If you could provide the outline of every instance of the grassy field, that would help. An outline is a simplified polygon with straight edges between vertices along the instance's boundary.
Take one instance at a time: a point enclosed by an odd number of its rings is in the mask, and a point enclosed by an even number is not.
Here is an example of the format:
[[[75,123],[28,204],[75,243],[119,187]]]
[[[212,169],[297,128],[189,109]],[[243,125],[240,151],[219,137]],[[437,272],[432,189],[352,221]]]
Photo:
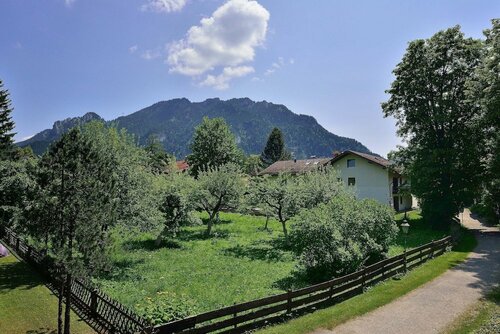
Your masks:
[[[445,332],[447,334],[459,334],[474,333],[478,334],[495,333],[500,333],[500,287],[496,287],[482,299],[470,309],[458,318]]]
[[[58,300],[44,284],[40,276],[33,271],[25,262],[20,262],[12,255],[4,258],[0,258],[0,333],[11,334],[52,334],[57,332],[57,310]],[[72,333],[78,334],[96,333],[82,321],[78,319],[76,315],[72,313]]]
[[[296,262],[294,255],[283,248],[281,226],[275,221],[269,221],[269,231],[264,230],[265,218],[229,213],[222,213],[221,223],[215,226],[214,235],[207,239],[204,234],[205,226],[200,226],[185,228],[175,242],[158,248],[153,244],[156,236],[147,234],[131,236],[117,236],[118,240],[113,256],[116,270],[113,274],[98,281],[107,293],[126,305],[135,308],[149,300],[154,303],[156,299],[166,295],[176,305],[188,305],[188,314],[198,313],[282,292],[288,288],[304,287],[308,282],[301,281],[294,273]],[[407,242],[409,247],[417,246],[443,236],[426,228],[415,213],[409,213],[411,227]],[[393,256],[403,251],[403,240],[401,236],[389,251]]]

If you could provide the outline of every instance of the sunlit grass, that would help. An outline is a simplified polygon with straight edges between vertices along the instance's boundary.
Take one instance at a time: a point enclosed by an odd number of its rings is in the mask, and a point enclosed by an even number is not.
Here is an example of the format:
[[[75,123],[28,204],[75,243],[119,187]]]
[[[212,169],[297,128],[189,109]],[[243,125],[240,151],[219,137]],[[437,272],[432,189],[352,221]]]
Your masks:
[[[0,258],[0,333],[14,333],[51,334],[57,332],[57,312],[58,300],[45,285],[40,276],[27,264],[19,261],[12,255],[4,258]],[[74,314],[72,314],[72,333],[79,334],[96,333]]]
[[[283,247],[281,224],[271,219],[269,223],[269,230],[264,230],[265,218],[229,213],[221,213],[221,223],[215,226],[213,236],[209,238],[205,237],[205,226],[185,227],[178,237],[159,248],[153,243],[157,236],[145,233],[137,235],[119,235],[113,256],[115,270],[113,274],[98,281],[105,291],[124,304],[134,308],[148,297],[155,298],[159,292],[167,292],[193,306],[192,313],[202,312],[282,292],[291,286],[303,286],[308,282],[297,281],[293,274],[297,261],[295,255]],[[442,234],[431,231],[423,225],[417,213],[409,213],[411,226],[408,238],[408,247],[414,247],[438,239]],[[403,252],[403,239],[401,235],[390,249],[390,256]]]

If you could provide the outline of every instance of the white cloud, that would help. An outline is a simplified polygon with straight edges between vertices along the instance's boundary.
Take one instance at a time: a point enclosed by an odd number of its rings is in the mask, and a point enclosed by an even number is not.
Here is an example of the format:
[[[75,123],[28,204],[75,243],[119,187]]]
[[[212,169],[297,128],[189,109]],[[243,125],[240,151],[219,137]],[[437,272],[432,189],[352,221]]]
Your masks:
[[[187,0],[149,0],[141,6],[141,11],[151,11],[159,13],[164,13],[177,12],[181,10],[186,4]]]
[[[35,134],[34,134],[32,135],[31,135],[24,137],[21,138],[21,141],[24,141],[29,139],[35,136]]]
[[[161,55],[160,51],[156,50],[146,50],[141,54],[141,58],[145,59],[146,60],[152,60],[160,57]]]
[[[283,57],[278,57],[278,59],[277,61],[272,63],[270,68],[267,69],[264,73],[264,75],[268,76],[273,74],[278,70],[282,68],[287,65],[287,63]],[[288,60],[288,64],[293,65],[295,61],[292,57]]]
[[[232,78],[243,76],[253,72],[253,68],[247,65],[255,58],[255,48],[262,45],[265,41],[270,13],[256,1],[246,0],[230,0],[214,11],[211,17],[202,19],[200,25],[191,27],[187,33],[184,39],[171,43],[169,47],[167,62],[170,66],[170,72],[198,78],[208,72],[222,70],[218,75],[208,74],[201,85],[212,86],[221,89],[225,89]]]
[[[237,67],[225,67],[222,72],[222,73],[216,76],[212,75],[208,75],[204,81],[199,84],[202,86],[207,86],[212,87],[218,90],[223,90],[229,88],[229,81],[234,78],[242,77],[254,72],[253,68],[249,66],[239,66]]]
[[[136,52],[138,50],[138,46],[136,45],[134,45],[129,48],[129,52],[132,54]]]
[[[72,5],[76,0],[64,0],[65,4],[67,7],[71,7]]]

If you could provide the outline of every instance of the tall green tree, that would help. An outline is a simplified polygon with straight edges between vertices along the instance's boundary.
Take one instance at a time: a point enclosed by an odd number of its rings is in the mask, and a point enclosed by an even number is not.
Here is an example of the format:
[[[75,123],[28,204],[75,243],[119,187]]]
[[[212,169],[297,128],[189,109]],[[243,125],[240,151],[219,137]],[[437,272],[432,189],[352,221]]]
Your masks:
[[[208,168],[218,167],[228,163],[235,163],[240,164],[242,159],[242,153],[237,146],[234,134],[230,131],[229,127],[223,118],[215,118],[211,119],[204,117],[202,123],[196,127],[190,147],[192,152],[187,158],[191,173],[196,177],[201,170]]]
[[[10,158],[14,147],[13,142],[13,137],[16,134],[12,132],[14,128],[14,123],[11,116],[12,108],[8,90],[3,88],[3,83],[0,79],[0,159],[3,160]]]
[[[175,170],[175,157],[167,153],[159,139],[156,135],[151,135],[148,139],[145,149],[148,154],[151,170],[156,174],[167,174]]]
[[[266,146],[261,154],[260,158],[262,162],[266,167],[272,164],[277,161],[284,160],[290,160],[291,156],[290,152],[286,150],[283,134],[280,129],[275,127],[271,132],[266,143]]]
[[[465,37],[458,26],[437,33],[427,40],[420,39],[410,42],[403,58],[394,71],[395,79],[390,89],[386,91],[390,96],[387,102],[382,104],[384,117],[393,116],[397,121],[398,133],[408,145],[398,153],[411,178],[412,192],[419,198],[424,217],[437,227],[447,228],[460,209],[471,202],[480,182],[482,166],[482,154],[480,145],[482,134],[477,128],[478,116],[475,107],[466,99],[466,82],[478,66],[481,50],[481,41]]]
[[[55,273],[61,283],[59,287],[59,328],[64,324],[64,334],[70,334],[70,290],[72,279],[76,277],[90,277],[94,274],[107,268],[111,227],[120,224],[130,227],[134,223],[146,225],[153,214],[146,213],[155,208],[147,198],[155,198],[151,191],[155,187],[143,173],[149,173],[147,157],[143,150],[135,146],[128,136],[113,129],[108,129],[100,122],[86,124],[83,128],[73,128],[50,147],[49,151],[41,158],[36,176],[38,190],[30,206],[31,212],[27,228],[35,238],[47,240],[48,254],[54,259],[57,269]],[[62,309],[63,295],[65,300],[64,322],[62,320]]]
[[[491,29],[484,30],[485,40],[483,50],[483,54],[480,65],[469,81],[469,97],[472,104],[479,106],[479,112],[482,116],[478,127],[483,131],[485,136],[484,147],[485,152],[484,157],[486,168],[483,179],[484,186],[481,190],[480,196],[480,201],[485,207],[487,215],[497,223],[500,221],[500,19],[493,19]]]

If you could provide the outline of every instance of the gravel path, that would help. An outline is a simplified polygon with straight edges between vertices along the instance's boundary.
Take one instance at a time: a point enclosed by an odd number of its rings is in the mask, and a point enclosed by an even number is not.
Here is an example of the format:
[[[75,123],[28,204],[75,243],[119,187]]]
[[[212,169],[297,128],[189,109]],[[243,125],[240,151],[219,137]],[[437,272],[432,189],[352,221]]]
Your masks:
[[[465,226],[475,231],[477,236],[478,244],[465,262],[448,271],[432,281],[396,300],[371,312],[347,322],[331,330],[318,329],[311,334],[343,334],[376,333],[386,334],[397,333],[439,333],[458,316],[479,300],[486,290],[500,282],[500,234],[497,228],[486,227],[466,210],[461,220]]]

